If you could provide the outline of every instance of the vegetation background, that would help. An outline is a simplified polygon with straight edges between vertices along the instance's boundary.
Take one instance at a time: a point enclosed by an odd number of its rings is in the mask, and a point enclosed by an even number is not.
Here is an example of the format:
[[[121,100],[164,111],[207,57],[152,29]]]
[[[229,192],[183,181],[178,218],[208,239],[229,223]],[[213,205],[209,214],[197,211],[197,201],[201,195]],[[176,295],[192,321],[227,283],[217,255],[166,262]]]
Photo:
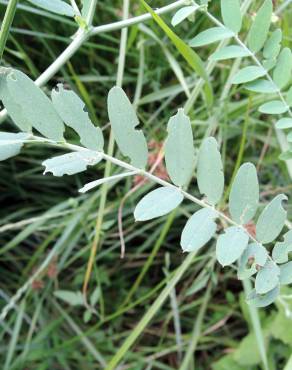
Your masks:
[[[54,248],[58,250],[52,262],[32,284],[0,327],[0,359],[4,369],[53,370],[92,369],[211,369],[215,370],[292,369],[292,305],[285,307],[280,303],[254,313],[246,304],[242,284],[231,269],[223,269],[213,261],[214,244],[209,244],[194,260],[190,268],[185,272],[161,307],[157,305],[160,292],[185,258],[179,245],[181,231],[188,216],[196,210],[195,205],[187,204],[169,216],[142,224],[135,224],[132,213],[136,202],[154,185],[137,178],[109,184],[107,202],[104,210],[96,261],[88,288],[88,295],[95,310],[91,314],[83,305],[66,302],[53,293],[59,290],[81,292],[95,232],[102,187],[80,196],[78,189],[85,183],[103,176],[104,164],[76,176],[57,178],[50,175],[43,176],[41,162],[58,150],[41,146],[27,146],[20,155],[0,164],[0,306],[4,306],[21,286],[26,282]],[[262,95],[254,95],[237,86],[232,88],[227,82],[233,62],[219,62],[211,72],[211,80],[215,93],[215,105],[209,110],[199,93],[192,103],[189,94],[196,86],[198,79],[159,27],[152,20],[129,28],[126,49],[126,58],[123,87],[136,107],[143,130],[150,143],[150,166],[156,163],[159,176],[166,177],[161,151],[166,134],[166,123],[179,107],[191,102],[190,114],[197,148],[205,134],[215,134],[221,144],[226,175],[229,183],[236,165],[244,161],[252,161],[257,167],[261,185],[262,208],[274,194],[282,192],[291,197],[291,179],[285,163],[278,158],[281,152],[273,124],[273,119],[258,112],[256,107],[265,100]],[[109,131],[106,103],[107,92],[116,84],[121,31],[98,34],[86,42],[49,82],[47,89],[61,81],[77,92],[86,103],[93,122],[101,126],[107,139]],[[35,79],[50,65],[69,43],[78,26],[74,21],[38,9],[23,1],[19,3],[4,55],[4,63],[19,69]],[[276,23],[283,29],[283,45],[292,48],[292,1],[274,0]],[[93,24],[100,25],[121,20],[123,1],[108,0],[98,2]],[[196,13],[194,21],[185,21],[174,31],[186,41],[211,24],[202,13]],[[119,209],[122,213],[123,231],[126,248],[125,258],[120,259],[121,247],[118,221]],[[252,1],[245,17],[243,33],[248,30],[253,13],[261,1]],[[130,1],[130,17],[146,12],[138,1]],[[209,2],[209,11],[220,18],[219,0]],[[199,54],[206,63],[214,46],[199,48]],[[154,317],[149,324],[142,325],[149,312],[154,312]],[[152,8],[165,5],[165,1],[150,1]],[[5,11],[6,1],[0,0],[1,20]],[[254,318],[260,316],[261,328],[254,328]],[[124,196],[138,184],[137,190],[125,200]],[[8,120],[0,129],[13,130]],[[118,357],[121,364],[117,367],[109,365]],[[170,25],[171,13],[162,17]],[[120,170],[112,167],[112,174]]]

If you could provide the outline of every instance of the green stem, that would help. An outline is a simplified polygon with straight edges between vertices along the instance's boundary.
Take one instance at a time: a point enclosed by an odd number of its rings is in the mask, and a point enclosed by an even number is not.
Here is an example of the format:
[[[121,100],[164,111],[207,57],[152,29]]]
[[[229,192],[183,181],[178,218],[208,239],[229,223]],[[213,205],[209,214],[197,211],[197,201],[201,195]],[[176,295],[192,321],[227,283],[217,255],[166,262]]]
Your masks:
[[[9,33],[10,28],[14,18],[16,10],[18,0],[10,0],[7,7],[1,27],[0,34],[0,64],[1,62],[5,47]]]
[[[256,336],[257,344],[261,358],[263,364],[264,370],[269,370],[268,362],[265,345],[265,342],[258,312],[258,310],[255,306],[247,304],[253,328],[255,336]],[[248,296],[252,290],[251,283],[248,279],[244,279],[246,280],[243,280],[243,285],[245,292],[246,296]]]
[[[194,325],[193,332],[188,348],[186,352],[182,363],[179,369],[180,370],[188,370],[190,362],[192,359],[196,350],[197,345],[200,337],[202,324],[206,311],[211,292],[211,283],[209,283],[208,287],[206,292],[202,303],[198,313],[196,321]]]
[[[120,361],[131,347],[155,315],[161,307],[185,272],[189,267],[192,263],[195,256],[196,252],[191,252],[186,258],[167,285],[162,291],[153,303],[134,329],[129,337],[127,338],[111,360],[105,369],[106,370],[115,370]]]

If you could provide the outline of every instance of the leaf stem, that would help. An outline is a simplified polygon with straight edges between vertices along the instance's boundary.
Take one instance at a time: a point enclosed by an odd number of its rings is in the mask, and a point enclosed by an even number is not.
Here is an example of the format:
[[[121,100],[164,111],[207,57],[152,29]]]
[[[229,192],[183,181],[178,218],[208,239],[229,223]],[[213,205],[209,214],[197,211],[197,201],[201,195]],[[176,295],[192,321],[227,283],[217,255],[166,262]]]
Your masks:
[[[1,26],[0,35],[0,64],[1,62],[5,47],[9,33],[10,28],[14,18],[18,1],[19,0],[10,0],[7,6],[3,21]]]

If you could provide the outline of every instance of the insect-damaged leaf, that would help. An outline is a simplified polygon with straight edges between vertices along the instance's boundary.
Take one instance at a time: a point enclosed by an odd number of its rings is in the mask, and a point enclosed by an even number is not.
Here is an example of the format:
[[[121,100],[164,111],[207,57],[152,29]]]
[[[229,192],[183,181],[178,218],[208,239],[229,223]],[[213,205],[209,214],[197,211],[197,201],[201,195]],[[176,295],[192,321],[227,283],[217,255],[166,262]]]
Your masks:
[[[247,303],[256,307],[265,307],[271,304],[275,301],[278,296],[280,292],[280,290],[279,285],[272,290],[267,293],[262,295],[258,294],[257,294],[255,289],[251,292],[247,298]]]
[[[176,12],[171,21],[172,26],[176,26],[195,12],[198,8],[198,6],[196,5],[191,5],[193,6],[189,6],[183,7]]]
[[[16,133],[0,132],[0,161],[2,161],[14,156],[17,155],[20,151],[22,147],[24,142],[30,135],[25,133]]]
[[[266,249],[261,244],[257,243],[250,243],[245,250],[242,255],[239,262],[238,274],[238,278],[241,280],[249,278],[257,272],[257,266],[264,266],[266,262],[268,257],[268,253]]]
[[[26,0],[28,1],[34,5],[41,8],[57,14],[63,15],[71,17],[74,17],[75,13],[74,9],[67,3],[61,0]]]
[[[54,157],[44,161],[42,165],[46,167],[44,173],[51,172],[55,176],[72,175],[86,170],[87,166],[91,166],[96,164],[101,161],[102,157],[98,153],[88,150],[84,151],[76,152],[69,153],[59,156]]]
[[[237,33],[240,31],[242,23],[242,17],[240,8],[240,4],[239,0],[221,0],[221,12],[223,20],[224,23],[226,27],[230,29],[234,32]]]
[[[219,41],[232,37],[234,34],[232,31],[226,28],[222,27],[214,27],[206,30],[200,33],[191,40],[189,41],[189,45],[192,47],[198,47],[210,44]]]
[[[258,294],[265,294],[270,291],[274,289],[279,283],[280,270],[279,268],[274,261],[268,260],[264,266],[259,271],[256,277],[255,284],[255,289]]]
[[[254,216],[256,212],[258,206],[259,198],[259,187],[256,169],[254,165],[250,163],[244,163],[239,169],[235,177],[234,181],[232,185],[230,194],[229,199],[229,208],[232,219],[238,223],[245,224],[251,220]]]
[[[287,214],[282,205],[282,201],[287,199],[286,195],[280,194],[273,199],[264,209],[259,218],[256,225],[256,236],[258,240],[262,243],[269,243],[276,239],[279,234],[284,226]]]
[[[192,129],[189,117],[185,115],[183,109],[179,109],[177,114],[169,119],[167,128],[168,136],[165,145],[165,158],[167,171],[173,183],[178,186],[183,186],[187,184],[191,177],[194,169],[194,149]]]
[[[217,226],[214,220],[217,215],[215,211],[211,209],[205,208],[198,211],[190,217],[185,226],[182,233],[181,238],[181,246],[184,251],[190,252],[199,250],[202,247],[212,238],[216,231]]]
[[[288,261],[288,256],[291,251],[292,253],[292,229],[285,234],[284,235],[284,241],[282,242],[277,242],[274,247],[273,249],[272,256],[275,262],[278,263],[284,263]]]
[[[120,149],[123,154],[131,159],[131,164],[139,168],[145,168],[147,162],[148,152],[146,140],[142,131],[135,128],[139,125],[139,121],[133,107],[124,91],[119,87],[113,87],[108,94],[108,114],[115,138]]]
[[[234,77],[233,76],[232,83],[235,84],[240,84],[249,82],[255,80],[260,77],[264,76],[267,73],[265,69],[261,67],[257,66],[248,66],[238,71]]]
[[[58,113],[62,119],[65,123],[76,131],[80,137],[81,144],[88,148],[88,149],[100,151],[103,149],[104,142],[102,132],[100,128],[94,126],[91,121],[85,109],[85,106],[81,99],[73,91],[65,90],[62,84],[59,84],[57,89],[52,90],[52,101],[55,108]]]
[[[248,45],[251,51],[257,53],[264,45],[267,38],[270,26],[273,8],[272,0],[265,0],[263,4],[259,10],[258,10],[257,14],[248,34]]]
[[[144,221],[148,220],[165,215],[177,208],[179,204],[183,201],[183,196],[181,192],[175,188],[171,187],[161,187],[149,193],[140,200],[136,207],[134,212],[134,216],[136,221]]]
[[[285,87],[289,81],[291,77],[292,65],[292,53],[290,49],[288,48],[284,48],[281,52],[278,58],[278,60],[275,68],[273,72],[273,79],[277,86],[281,89]]]
[[[218,145],[216,139],[212,137],[204,139],[199,150],[197,176],[198,186],[201,194],[205,194],[209,203],[213,205],[219,202],[222,196],[224,188],[224,179],[223,166],[220,152],[218,150]]]
[[[51,101],[40,88],[36,86],[32,80],[20,71],[11,69],[5,71],[6,78],[4,91],[8,91],[8,95],[7,100],[2,94],[1,98],[10,116],[21,129],[25,126],[28,131],[32,127],[33,127],[46,137],[57,142],[63,140],[64,125],[53,106]],[[19,122],[23,120],[23,124]]]
[[[229,265],[233,263],[241,256],[248,244],[249,237],[245,231],[239,227],[233,226],[226,229],[224,234],[220,235],[217,241],[216,248],[216,256],[218,261],[223,267]]]

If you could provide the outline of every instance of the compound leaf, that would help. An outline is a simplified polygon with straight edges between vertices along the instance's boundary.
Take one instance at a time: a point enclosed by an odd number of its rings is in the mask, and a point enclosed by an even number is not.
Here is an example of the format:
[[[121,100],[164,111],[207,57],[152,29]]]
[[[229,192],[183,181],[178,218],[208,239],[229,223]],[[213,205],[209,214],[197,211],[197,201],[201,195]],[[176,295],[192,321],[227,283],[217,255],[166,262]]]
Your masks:
[[[181,238],[181,246],[183,250],[189,252],[198,251],[202,247],[212,238],[216,231],[217,226],[214,220],[217,215],[215,211],[211,209],[205,208],[198,211],[190,217],[185,226],[182,233]]]
[[[292,128],[292,118],[288,118],[288,117],[286,118],[281,118],[276,124],[276,128],[279,129],[283,129]]]
[[[194,5],[190,6],[187,6],[183,7],[176,12],[173,17],[171,21],[172,26],[176,26],[179,24],[195,12],[198,8],[198,6]]]
[[[193,136],[190,119],[184,113],[183,109],[179,109],[177,114],[169,119],[167,128],[168,136],[165,145],[165,158],[167,171],[173,183],[178,186],[183,186],[187,184],[191,177],[195,166],[194,159],[194,151]]]
[[[276,265],[274,261],[268,260],[264,266],[259,271],[256,277],[255,284],[255,289],[258,295],[259,294],[265,294],[270,291],[274,289],[279,283],[280,271],[279,267]]]
[[[181,192],[175,188],[171,187],[161,187],[149,193],[140,200],[136,207],[134,211],[134,216],[136,221],[144,221],[159,217],[167,214],[179,206],[179,205],[183,200],[183,196]]]
[[[96,164],[101,161],[102,157],[97,153],[89,150],[85,150],[87,151],[69,153],[59,156],[54,157],[44,161],[42,165],[46,167],[44,173],[51,172],[55,176],[59,177],[65,175],[72,175],[86,170],[87,166],[91,166]]]
[[[249,304],[259,308],[268,306],[274,302],[278,296],[280,292],[280,288],[277,285],[274,289],[263,295],[257,294],[255,289],[251,292],[247,298],[248,305]]]
[[[240,84],[249,82],[255,80],[260,77],[266,75],[266,71],[264,68],[257,66],[248,66],[238,71],[233,78],[232,81],[233,84]]]
[[[278,88],[270,81],[263,79],[259,79],[255,81],[253,81],[248,83],[244,86],[247,90],[260,93],[276,93],[278,90]]]
[[[266,59],[273,59],[277,57],[280,51],[281,47],[282,33],[281,29],[276,29],[276,30],[272,32],[271,36],[269,38],[266,42],[264,46],[263,54]]]
[[[192,47],[198,47],[206,45],[232,37],[234,34],[231,30],[223,27],[214,27],[206,30],[200,33],[191,40],[189,41],[189,45]]]
[[[108,113],[111,125],[118,145],[123,155],[128,156],[131,160],[131,164],[139,168],[145,168],[147,163],[148,151],[146,140],[142,131],[135,128],[139,125],[139,121],[133,107],[124,91],[119,87],[113,87],[108,94]]]
[[[266,249],[261,244],[257,243],[250,243],[245,250],[242,255],[239,262],[238,273],[238,279],[243,280],[249,278],[257,272],[257,266],[264,266],[266,262],[268,257],[268,253]]]
[[[104,145],[104,141],[101,129],[93,125],[89,117],[84,104],[82,100],[73,91],[65,90],[62,84],[59,84],[57,88],[52,91],[52,101],[55,108],[58,113],[64,122],[64,123],[72,128],[77,132],[80,137],[81,144],[88,148],[88,149],[100,151],[102,150]]]
[[[24,143],[24,142],[30,135],[26,133],[16,133],[0,132],[0,161],[2,161],[14,156],[16,156],[20,151]]]
[[[292,54],[290,49],[286,47],[281,52],[278,58],[278,60],[275,68],[273,72],[273,79],[277,86],[281,89],[285,87],[289,81],[291,77],[292,65]]]
[[[240,4],[239,0],[221,0],[221,13],[225,26],[230,29],[237,34],[240,30],[242,25],[242,17],[240,8]]]
[[[283,238],[284,238],[283,242],[277,242],[274,247],[272,252],[272,256],[275,262],[278,263],[284,263],[288,261],[288,256],[289,254],[292,250],[292,230],[291,230],[284,234]]]
[[[262,113],[269,114],[281,114],[286,112],[289,110],[289,106],[285,103],[279,100],[273,100],[275,101],[271,101],[264,104],[259,107],[259,111]]]
[[[61,0],[26,0],[36,6],[46,10],[60,15],[64,15],[69,17],[73,17],[75,16],[75,12],[73,8],[68,4],[65,2]]]
[[[58,291],[54,291],[54,295],[58,298],[72,306],[84,305],[84,298],[82,293],[80,292],[76,292],[64,290],[56,290]]]
[[[280,194],[273,199],[264,209],[259,218],[256,225],[256,236],[259,241],[264,244],[269,243],[276,239],[279,234],[284,226],[287,214],[282,205],[282,201],[287,199],[286,195]]]
[[[254,216],[256,212],[258,206],[259,198],[259,187],[256,169],[254,165],[250,163],[244,163],[239,169],[235,177],[234,181],[232,185],[230,194],[229,199],[229,208],[232,219],[238,223],[245,224],[251,220]]]
[[[245,57],[250,55],[249,51],[242,47],[237,45],[230,45],[222,48],[218,50],[210,56],[210,59],[216,61],[224,60],[229,59]]]
[[[201,194],[205,194],[209,203],[213,205],[219,202],[222,196],[224,188],[224,179],[223,166],[220,152],[218,150],[218,145],[216,139],[212,137],[204,139],[199,150],[197,176],[198,186]]]
[[[292,282],[292,261],[289,262],[284,264],[280,266],[280,284],[285,285],[291,284]]]
[[[270,26],[273,8],[272,0],[265,0],[263,4],[259,10],[258,10],[257,14],[248,34],[248,38],[247,39],[249,48],[252,52],[256,53],[261,50],[264,45],[267,38]]]
[[[220,235],[217,241],[216,248],[216,256],[218,261],[223,267],[229,265],[233,263],[239,258],[240,258],[246,247],[247,247],[249,238],[246,232],[242,228],[235,226],[225,229],[225,233]]]
[[[6,86],[9,92],[9,96],[13,99],[13,105],[9,103],[6,107],[9,114],[13,120],[15,119],[17,125],[22,114],[23,121],[27,122],[45,136],[50,139],[55,141],[59,141],[63,140],[64,126],[51,101],[40,88],[36,86],[32,80],[20,71],[12,69],[6,72]],[[5,106],[5,98],[3,102]],[[17,107],[16,111],[13,109]]]

